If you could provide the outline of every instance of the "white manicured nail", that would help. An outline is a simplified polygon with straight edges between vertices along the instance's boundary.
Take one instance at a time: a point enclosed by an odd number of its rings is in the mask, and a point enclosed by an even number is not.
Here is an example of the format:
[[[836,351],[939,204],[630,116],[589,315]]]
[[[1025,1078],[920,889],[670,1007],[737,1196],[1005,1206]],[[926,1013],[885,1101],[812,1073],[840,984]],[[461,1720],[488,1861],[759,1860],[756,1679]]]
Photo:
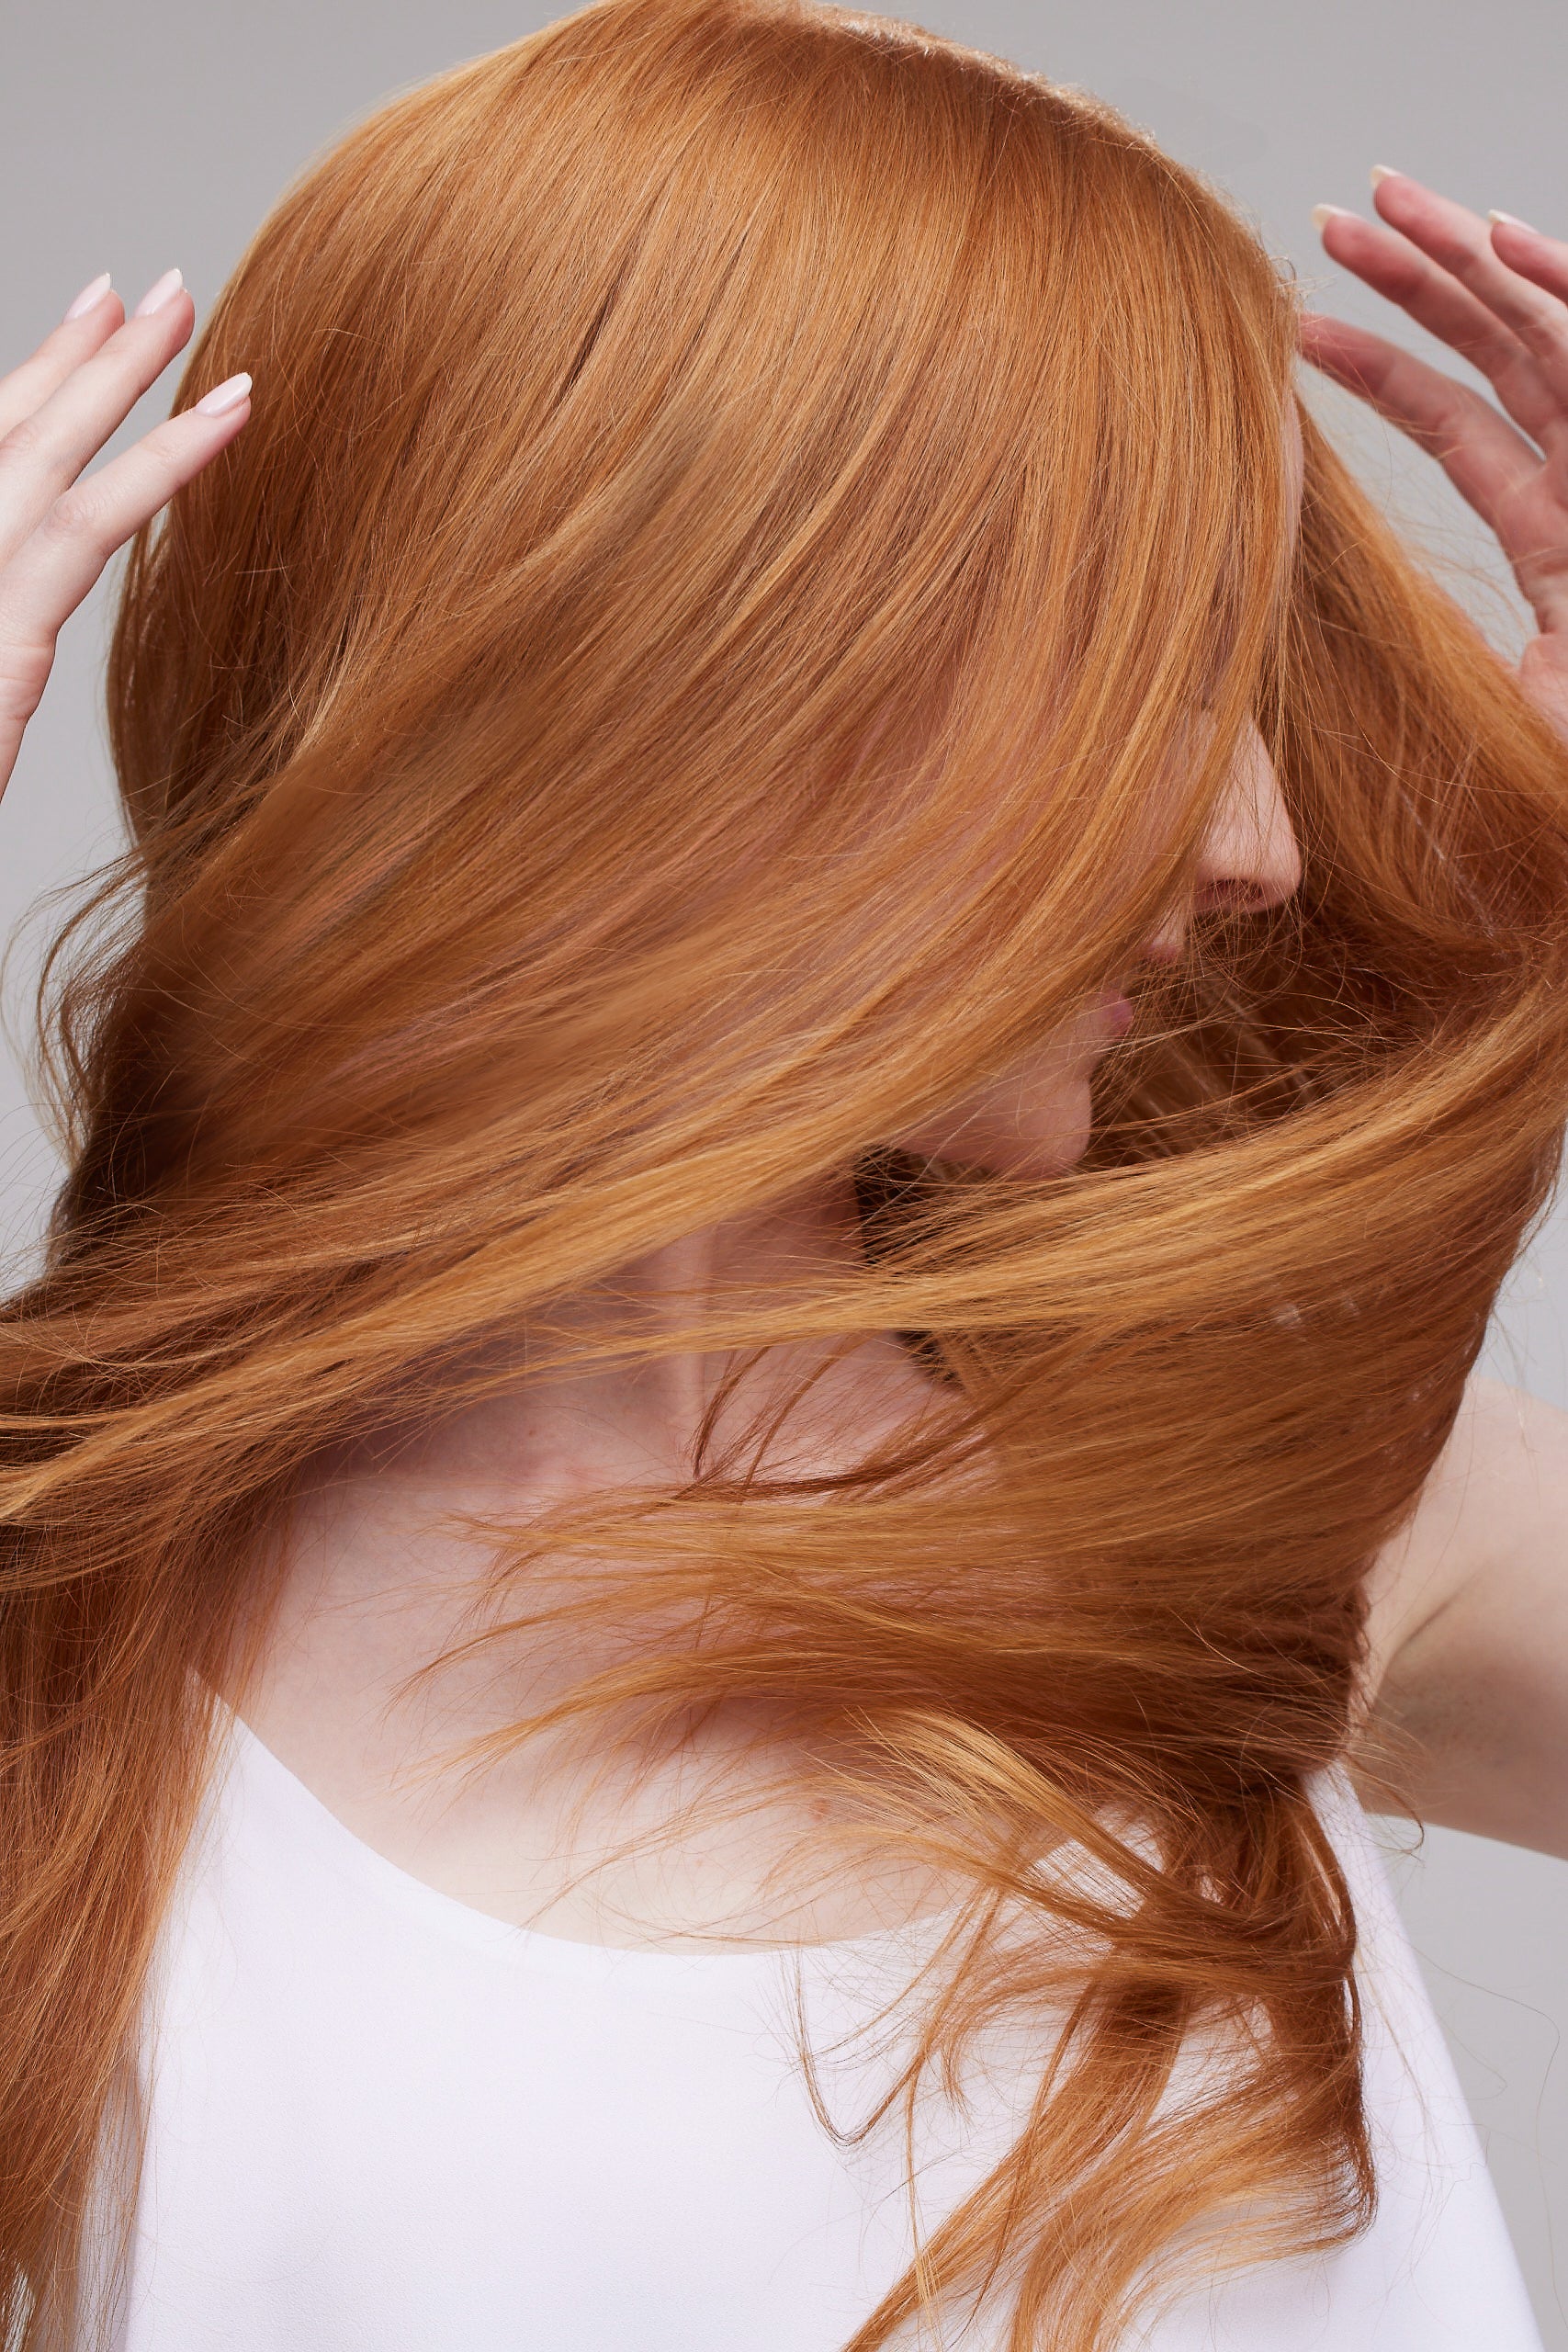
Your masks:
[[[1325,225],[1328,220],[1334,217],[1355,217],[1345,208],[1324,203],[1314,207],[1310,216],[1314,225],[1320,230]]]
[[[1374,189],[1384,178],[1403,175],[1393,167],[1379,164],[1371,167],[1370,179]]]
[[[1488,214],[1489,220],[1504,224],[1525,231],[1534,236],[1541,233],[1530,224],[1506,211],[1493,209]]]
[[[111,284],[110,275],[107,271],[102,273],[82,290],[71,304],[64,315],[64,322],[71,322],[84,316],[96,308],[108,291]]]
[[[243,372],[233,376],[216,386],[195,404],[195,412],[206,415],[220,415],[234,408],[249,395],[252,388],[252,377]]]
[[[149,288],[136,307],[133,316],[140,318],[152,314],[165,306],[181,289],[184,283],[182,274],[176,267],[168,271]]]

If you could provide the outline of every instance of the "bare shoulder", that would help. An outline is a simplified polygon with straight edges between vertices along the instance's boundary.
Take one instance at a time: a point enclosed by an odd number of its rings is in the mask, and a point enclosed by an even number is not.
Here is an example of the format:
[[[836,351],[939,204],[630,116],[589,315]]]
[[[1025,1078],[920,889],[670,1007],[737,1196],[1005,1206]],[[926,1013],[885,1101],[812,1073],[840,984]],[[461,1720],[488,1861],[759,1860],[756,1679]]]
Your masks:
[[[1378,1555],[1370,1577],[1370,1681],[1373,1695],[1394,1657],[1517,1551],[1520,1541],[1533,1538],[1543,1514],[1568,1508],[1568,1414],[1502,1381],[1478,1374],[1472,1375],[1450,1436],[1405,1527]]]
[[[1411,1811],[1425,1819],[1561,1854],[1568,1853],[1568,1413],[1499,1380],[1475,1374],[1470,1382],[1452,1431],[1405,1526],[1377,1557],[1371,1576],[1368,1669],[1362,1693],[1364,1730],[1397,1735]]]

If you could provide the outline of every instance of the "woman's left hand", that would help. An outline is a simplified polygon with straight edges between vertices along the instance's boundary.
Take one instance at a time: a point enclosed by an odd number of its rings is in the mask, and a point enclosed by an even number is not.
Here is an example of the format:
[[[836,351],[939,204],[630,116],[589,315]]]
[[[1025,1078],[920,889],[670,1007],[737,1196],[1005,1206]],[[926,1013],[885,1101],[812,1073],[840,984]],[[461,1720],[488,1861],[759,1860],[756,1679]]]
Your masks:
[[[1400,307],[1486,376],[1503,413],[1483,396],[1390,341],[1345,321],[1308,312],[1302,321],[1303,356],[1427,449],[1495,535],[1540,626],[1518,663],[1520,684],[1568,739],[1568,244],[1499,214],[1487,220],[1403,174],[1379,167],[1374,178],[1375,222],[1328,206],[1315,215],[1329,255]]]

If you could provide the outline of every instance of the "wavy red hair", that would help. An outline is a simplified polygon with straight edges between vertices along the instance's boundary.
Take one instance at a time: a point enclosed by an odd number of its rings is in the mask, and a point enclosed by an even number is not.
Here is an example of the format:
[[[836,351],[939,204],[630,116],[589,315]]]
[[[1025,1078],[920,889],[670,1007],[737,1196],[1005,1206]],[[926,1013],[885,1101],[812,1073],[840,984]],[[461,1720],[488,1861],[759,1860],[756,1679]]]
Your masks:
[[[1450,1428],[1499,1283],[1553,1182],[1568,1092],[1568,780],[1562,747],[1466,619],[1411,562],[1307,418],[1303,526],[1292,560],[1280,432],[1295,345],[1294,292],[1224,198],[1098,103],[904,24],[784,0],[608,0],[389,104],[312,166],[258,232],[191,354],[180,405],[243,365],[257,380],[252,424],[133,550],[110,663],[112,745],[135,843],[51,967],[51,1059],[71,1151],[44,1268],[0,1319],[0,2310],[29,2352],[70,2333],[85,2210],[129,2073],[150,1959],[209,1770],[211,1717],[302,1464],[400,1407],[448,1395],[477,1339],[503,1327],[551,1338],[550,1303],[711,1219],[852,1166],[865,1203],[866,1265],[712,1321],[705,1346],[903,1329],[939,1370],[947,1417],[824,1491],[750,1478],[734,1460],[573,1532],[634,1565],[617,1605],[705,1615],[704,1643],[665,1642],[608,1696],[670,1706],[745,1694],[789,1706],[909,1846],[964,1873],[976,1898],[922,2047],[933,2064],[1005,2005],[1069,2002],[1020,2143],[853,2340],[874,2352],[924,2303],[1005,2288],[1014,2351],[1103,2352],[1180,2246],[1224,2256],[1336,2241],[1371,2210],[1348,1892],[1311,1798],[1353,1722],[1368,1561],[1409,1510]],[[1199,922],[1192,955],[1103,1069],[1089,1155],[1058,1181],[1009,1187],[899,1161],[885,1143],[1017,1058],[1178,903],[1247,714],[1270,741],[1306,866],[1289,906]],[[1235,2034],[1224,2095],[1165,2112],[1178,2052],[1209,2029]],[[1058,1860],[1089,1849],[1115,1890],[1097,1900]],[[1211,750],[1183,761],[1199,691],[1217,722]],[[990,1899],[1040,1924],[999,1945]]]

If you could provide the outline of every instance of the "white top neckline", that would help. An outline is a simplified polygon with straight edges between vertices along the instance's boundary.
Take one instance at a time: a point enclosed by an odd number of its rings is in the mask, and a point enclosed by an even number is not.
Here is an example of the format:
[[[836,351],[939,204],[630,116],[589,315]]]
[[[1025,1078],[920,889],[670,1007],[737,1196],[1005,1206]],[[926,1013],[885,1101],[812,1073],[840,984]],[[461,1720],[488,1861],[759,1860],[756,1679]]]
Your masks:
[[[562,1936],[498,1917],[412,1873],[356,1834],[267,1746],[239,1713],[220,1701],[221,1736],[229,1740],[243,1772],[270,1785],[275,1800],[297,1814],[303,1833],[368,1894],[436,1933],[515,1966],[539,1967],[586,1982],[627,1981],[646,1970],[651,1982],[668,1981],[671,1972],[774,1973],[794,1961],[807,1968],[840,1961],[874,1962],[886,1954],[891,1961],[929,1941],[932,1949],[959,1912],[955,1905],[863,1936],[818,1941],[764,1943],[719,1951],[662,1951],[652,1945],[617,1945]]]
[[[921,1938],[901,1929],[851,1943],[684,1953],[578,1943],[491,1917],[412,1876],[356,1837],[236,1717],[160,1942],[142,2040],[146,2138],[129,2277],[102,2333],[117,2352],[840,2352],[910,2261],[910,2194],[901,2113],[859,2139],[888,2079],[884,2003],[919,1973]],[[1379,2211],[1352,2245],[1207,2285],[1136,2338],[1136,2352],[1542,2352],[1481,2150],[1359,1807],[1338,1781],[1314,1791],[1357,1905]],[[928,2232],[980,2184],[1017,2133],[1052,2044],[1043,2022],[987,2042],[955,2102],[934,2082],[915,2122],[913,2193]],[[922,2336],[931,2352],[1002,2352],[1006,2307],[991,2321]],[[832,2122],[829,2130],[800,2067],[795,2024],[804,2021]],[[804,1961],[792,2009],[788,1961]]]

